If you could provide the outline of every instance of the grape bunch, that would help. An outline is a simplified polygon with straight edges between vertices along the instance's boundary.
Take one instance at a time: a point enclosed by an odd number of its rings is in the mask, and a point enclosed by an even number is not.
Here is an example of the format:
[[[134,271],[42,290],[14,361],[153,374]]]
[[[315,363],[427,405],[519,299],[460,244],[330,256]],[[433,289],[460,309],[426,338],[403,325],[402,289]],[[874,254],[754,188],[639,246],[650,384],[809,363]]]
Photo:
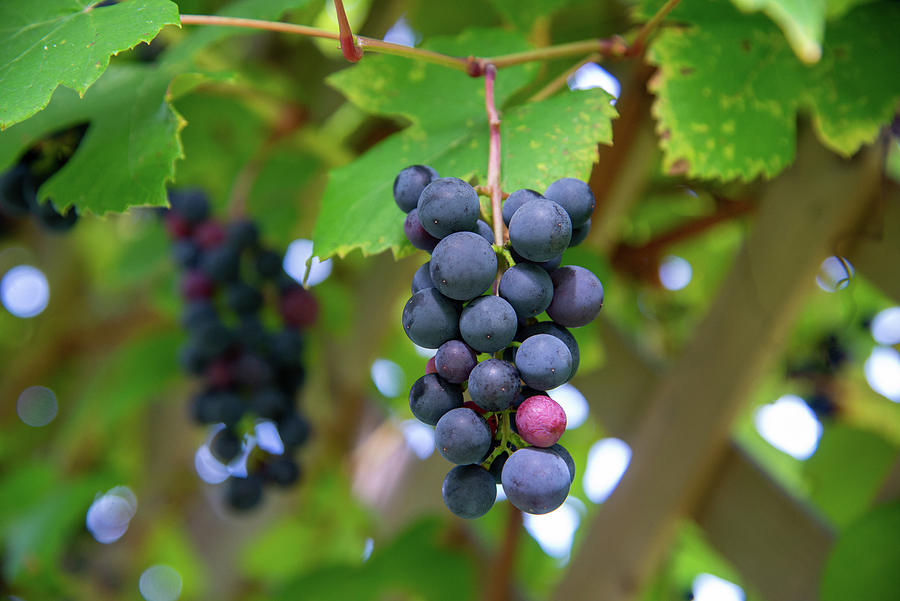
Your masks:
[[[190,408],[193,419],[201,424],[224,424],[209,443],[211,454],[224,465],[243,458],[249,436],[259,423],[275,423],[281,444],[253,447],[247,461],[247,477],[229,477],[226,500],[236,510],[248,510],[260,503],[265,483],[286,488],[299,480],[301,470],[292,455],[310,436],[310,423],[297,409],[295,398],[306,377],[301,358],[304,345],[303,331],[314,323],[319,309],[315,297],[282,270],[283,255],[261,245],[257,225],[245,218],[225,224],[210,218],[208,200],[201,191],[170,192],[171,209],[165,212],[162,219],[173,244],[174,259],[182,271],[179,290],[185,304],[180,324],[187,330],[188,340],[180,350],[179,362],[183,370],[204,380],[202,390],[192,398]],[[264,311],[268,301],[276,301],[279,326],[275,331],[266,324],[276,321]]]
[[[44,139],[23,155],[19,162],[0,175],[0,230],[11,229],[18,221],[32,216],[41,228],[51,232],[66,232],[74,226],[78,219],[78,213],[73,205],[63,212],[58,211],[52,200],[38,202],[38,189],[65,164],[74,152],[86,131],[86,126],[77,126]]]
[[[410,391],[409,404],[415,418],[435,427],[435,445],[442,456],[456,466],[445,476],[441,497],[452,513],[464,518],[477,518],[492,508],[499,483],[513,506],[527,513],[544,514],[563,504],[575,475],[575,465],[568,451],[558,442],[566,426],[566,412],[545,392],[562,385],[577,373],[580,349],[568,328],[586,325],[596,317],[603,303],[603,287],[593,272],[578,266],[560,266],[563,251],[586,238],[594,205],[594,197],[586,183],[568,177],[552,183],[543,195],[528,189],[513,191],[501,208],[509,239],[502,247],[495,245],[490,227],[479,218],[480,204],[476,191],[462,179],[441,176],[431,167],[416,164],[399,172],[393,188],[395,202],[407,215],[403,229],[413,246],[431,253],[430,259],[414,273],[411,296],[402,312],[402,325],[409,338],[417,345],[438,350]],[[545,311],[550,320],[538,319]]]

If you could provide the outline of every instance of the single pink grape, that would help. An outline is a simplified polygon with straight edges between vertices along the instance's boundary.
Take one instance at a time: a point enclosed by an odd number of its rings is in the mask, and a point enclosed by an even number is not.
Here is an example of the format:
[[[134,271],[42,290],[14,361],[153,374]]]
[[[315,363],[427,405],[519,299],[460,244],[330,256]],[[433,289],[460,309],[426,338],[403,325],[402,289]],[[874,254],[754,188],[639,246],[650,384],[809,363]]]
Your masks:
[[[528,397],[519,407],[516,412],[516,424],[519,434],[527,443],[539,447],[551,447],[559,440],[566,427],[567,421],[565,413],[562,407],[550,397],[542,395]]]

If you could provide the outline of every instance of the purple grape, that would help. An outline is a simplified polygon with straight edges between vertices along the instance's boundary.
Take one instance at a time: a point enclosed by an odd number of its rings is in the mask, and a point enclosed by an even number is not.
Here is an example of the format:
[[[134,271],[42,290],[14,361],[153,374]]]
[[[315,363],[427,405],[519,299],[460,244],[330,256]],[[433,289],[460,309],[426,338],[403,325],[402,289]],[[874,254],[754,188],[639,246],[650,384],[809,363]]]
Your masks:
[[[506,271],[500,279],[499,288],[499,295],[507,300],[520,320],[534,317],[547,309],[553,298],[553,283],[548,273],[538,265],[527,263],[518,263]]]
[[[477,362],[475,353],[470,347],[460,340],[451,340],[446,342],[439,347],[435,356],[435,366],[439,375],[449,382],[459,384],[466,381]]]
[[[409,212],[404,222],[404,232],[407,238],[415,248],[431,253],[438,243],[439,239],[431,235],[423,228],[418,216],[418,209],[414,209]]]
[[[417,207],[419,197],[426,186],[434,180],[439,178],[438,174],[433,168],[423,165],[412,165],[402,170],[395,179],[393,185],[393,194],[395,202],[404,213],[408,213]]]
[[[442,487],[442,497],[446,506],[453,514],[466,519],[472,519],[480,517],[489,511],[496,499],[496,487],[495,480],[489,472],[479,465],[458,465],[451,470],[444,479]]]
[[[496,276],[497,268],[496,256],[490,244],[477,234],[470,232],[457,232],[449,235],[438,243],[433,252],[430,263],[430,276],[437,290],[449,298],[466,301],[482,294],[491,284]]]
[[[501,350],[510,344],[514,339],[518,324],[515,310],[506,300],[497,296],[482,296],[474,300],[463,309],[459,322],[460,333],[464,341],[477,351],[485,353],[493,353]]]
[[[440,418],[450,410],[462,407],[463,403],[463,395],[460,386],[446,381],[437,374],[425,374],[416,381],[410,390],[409,397],[410,410],[419,421],[429,425],[436,425]]]
[[[492,358],[477,364],[469,376],[468,390],[473,402],[481,408],[487,411],[501,411],[510,407],[518,395],[520,387],[519,373],[515,366],[508,362]]]
[[[503,489],[509,500],[516,508],[524,512],[537,515],[549,513],[562,505],[568,494],[571,483],[570,471],[565,462],[559,455],[546,449],[530,447],[516,450],[503,465],[501,478]]]
[[[573,228],[581,226],[589,220],[593,212],[595,204],[594,196],[589,186],[583,181],[573,178],[562,178],[552,183],[544,193],[545,197],[561,205],[569,215]]]
[[[419,220],[426,231],[436,238],[443,238],[455,232],[471,231],[475,228],[480,209],[477,193],[469,184],[458,178],[448,177],[434,180],[423,190],[419,198],[417,207]]]
[[[511,245],[522,257],[535,262],[547,261],[561,254],[568,246],[571,239],[572,225],[568,214],[562,206],[550,200],[534,200],[523,205],[514,213],[509,226],[509,237]]]
[[[456,408],[445,413],[438,421],[435,428],[435,445],[439,452],[446,460],[459,465],[475,464],[481,462],[490,448],[492,437],[489,427],[484,419],[468,408]]]
[[[557,323],[569,327],[578,327],[590,323],[597,315],[602,307],[604,295],[603,287],[598,278],[591,272],[583,267],[575,266],[565,266],[554,271],[551,276],[554,286],[554,293],[553,300],[547,310],[548,315]]]

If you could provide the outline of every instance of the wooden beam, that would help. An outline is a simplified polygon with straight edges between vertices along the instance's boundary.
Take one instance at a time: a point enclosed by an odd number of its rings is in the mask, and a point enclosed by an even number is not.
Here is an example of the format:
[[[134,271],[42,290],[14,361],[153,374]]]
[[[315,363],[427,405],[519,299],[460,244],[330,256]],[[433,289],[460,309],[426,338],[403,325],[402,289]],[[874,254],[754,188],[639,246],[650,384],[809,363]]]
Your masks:
[[[865,277],[896,302],[900,304],[900,279],[897,267],[900,263],[900,188],[895,184],[888,182],[878,196],[878,214],[863,231],[860,235],[842,246],[848,247],[847,255],[854,267]]]
[[[559,601],[585,600],[624,601],[637,597],[671,540],[677,523],[695,505],[727,447],[730,426],[736,413],[782,344],[812,285],[820,263],[838,240],[852,235],[865,215],[878,178],[878,162],[869,151],[851,161],[843,161],[805,137],[795,166],[766,188],[754,228],[706,317],[695,330],[694,337],[660,382],[634,438],[632,462],[621,483],[597,515],[553,598]]]

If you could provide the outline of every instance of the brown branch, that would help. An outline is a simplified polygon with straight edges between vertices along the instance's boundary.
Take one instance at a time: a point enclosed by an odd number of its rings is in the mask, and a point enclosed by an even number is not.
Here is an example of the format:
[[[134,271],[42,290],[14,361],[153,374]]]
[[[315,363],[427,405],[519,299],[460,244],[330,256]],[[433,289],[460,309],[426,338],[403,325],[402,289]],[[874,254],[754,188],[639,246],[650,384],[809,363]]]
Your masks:
[[[512,595],[513,572],[515,556],[522,529],[522,513],[511,504],[507,503],[507,518],[505,531],[501,546],[496,555],[492,564],[486,574],[485,601],[511,601]]]
[[[718,224],[738,218],[755,210],[757,202],[749,200],[721,201],[714,212],[679,225],[657,236],[645,244],[638,246],[621,243],[614,250],[612,256],[612,264],[615,269],[627,273],[640,280],[658,284],[658,265],[662,254],[668,247],[700,235]]]

